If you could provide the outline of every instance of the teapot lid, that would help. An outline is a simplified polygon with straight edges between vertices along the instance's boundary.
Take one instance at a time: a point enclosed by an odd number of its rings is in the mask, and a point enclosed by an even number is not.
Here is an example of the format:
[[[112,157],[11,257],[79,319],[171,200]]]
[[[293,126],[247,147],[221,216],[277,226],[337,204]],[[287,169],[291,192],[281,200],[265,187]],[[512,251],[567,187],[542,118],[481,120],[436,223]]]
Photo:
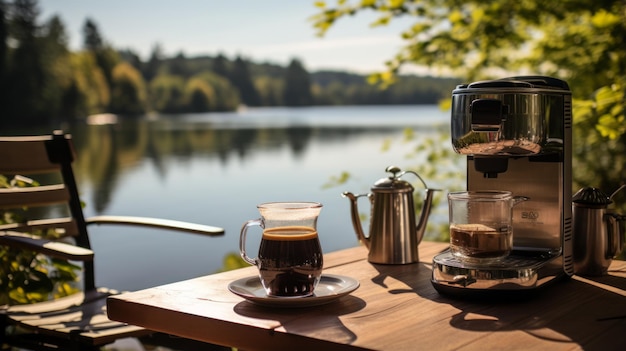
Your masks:
[[[417,174],[411,171],[401,171],[400,167],[392,166],[388,166],[385,171],[393,174],[387,178],[382,178],[375,182],[371,190],[381,192],[412,192],[414,189],[412,185],[408,182],[400,179],[404,174],[409,173]]]
[[[586,187],[581,189],[572,197],[572,201],[579,204],[598,205],[608,205],[612,203],[611,199],[603,192],[599,189],[592,187]]]

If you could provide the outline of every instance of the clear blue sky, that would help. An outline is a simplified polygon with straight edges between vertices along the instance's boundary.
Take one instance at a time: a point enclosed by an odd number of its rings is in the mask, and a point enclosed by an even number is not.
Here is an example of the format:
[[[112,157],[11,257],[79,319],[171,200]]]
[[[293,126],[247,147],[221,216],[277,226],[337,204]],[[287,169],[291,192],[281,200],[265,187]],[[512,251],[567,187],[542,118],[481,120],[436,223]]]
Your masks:
[[[323,38],[317,37],[309,17],[319,11],[310,0],[108,0],[39,0],[40,19],[45,20],[54,14],[59,15],[66,26],[70,39],[70,47],[74,50],[80,49],[83,41],[82,28],[87,17],[95,21],[103,38],[118,49],[131,48],[146,60],[156,43],[160,44],[166,55],[172,55],[182,51],[187,56],[224,54],[231,59],[238,55],[257,62],[269,62],[285,65],[293,58],[299,58],[308,70],[335,69],[363,73],[370,73],[384,68],[384,61],[393,57],[402,43],[400,36],[401,31],[409,26],[409,20],[397,20],[387,27],[370,28],[370,24],[375,18],[375,13],[369,12],[342,19]]]

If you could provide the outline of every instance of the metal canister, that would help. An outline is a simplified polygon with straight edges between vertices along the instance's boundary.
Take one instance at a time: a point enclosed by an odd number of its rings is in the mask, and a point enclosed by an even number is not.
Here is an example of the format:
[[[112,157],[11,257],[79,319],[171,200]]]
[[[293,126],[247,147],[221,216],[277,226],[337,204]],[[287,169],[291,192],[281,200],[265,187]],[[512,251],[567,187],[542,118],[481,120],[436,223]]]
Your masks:
[[[573,217],[573,254],[575,275],[600,276],[606,274],[614,256],[620,252],[623,246],[624,226],[624,216],[607,210],[608,205],[612,203],[612,199],[599,189],[591,187],[587,187],[578,191],[573,197],[573,205],[572,209]]]

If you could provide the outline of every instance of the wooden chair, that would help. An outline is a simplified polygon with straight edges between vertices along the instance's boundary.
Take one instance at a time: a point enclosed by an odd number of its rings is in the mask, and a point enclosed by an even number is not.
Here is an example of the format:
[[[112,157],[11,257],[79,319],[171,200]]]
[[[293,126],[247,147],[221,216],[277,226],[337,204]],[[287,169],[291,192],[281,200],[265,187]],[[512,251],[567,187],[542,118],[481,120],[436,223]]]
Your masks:
[[[216,227],[169,220],[138,217],[110,216],[84,217],[72,166],[75,153],[70,135],[56,131],[51,135],[27,137],[0,137],[0,174],[27,182],[36,175],[51,181],[37,186],[0,188],[0,213],[22,213],[26,207],[29,217],[34,212],[39,217],[26,219],[17,223],[5,223],[0,217],[0,245],[5,246],[5,250],[0,247],[0,260],[7,247],[15,248],[21,253],[36,252],[55,258],[66,260],[82,268],[82,291],[69,296],[33,304],[0,306],[0,348],[7,345],[35,350],[95,350],[120,338],[144,336],[154,332],[137,327],[109,320],[106,314],[106,297],[117,292],[106,288],[96,287],[94,273],[94,253],[91,249],[87,228],[90,224],[119,224],[144,226],[212,236],[223,235],[224,230]],[[0,286],[8,283],[8,276],[0,276]],[[66,209],[61,216],[49,216],[59,213],[59,203]],[[43,237],[36,233],[52,233],[54,239]],[[55,207],[46,213],[42,208]]]

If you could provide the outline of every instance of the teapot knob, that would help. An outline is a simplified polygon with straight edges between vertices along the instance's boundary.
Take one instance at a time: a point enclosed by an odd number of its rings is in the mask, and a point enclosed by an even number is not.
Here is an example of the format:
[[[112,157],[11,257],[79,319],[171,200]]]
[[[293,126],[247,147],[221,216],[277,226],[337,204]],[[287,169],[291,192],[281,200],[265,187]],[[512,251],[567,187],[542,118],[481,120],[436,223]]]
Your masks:
[[[391,165],[386,168],[385,171],[394,174],[386,179],[384,178],[379,180],[375,185],[387,184],[393,186],[394,186],[395,182],[399,180],[405,173],[410,173],[416,176],[424,186],[424,188],[428,189],[426,184],[419,174],[413,171],[402,171],[399,167]]]
[[[388,166],[385,171],[388,172],[392,173],[394,176],[395,179],[397,173],[401,172],[401,169],[399,167],[395,166]]]

